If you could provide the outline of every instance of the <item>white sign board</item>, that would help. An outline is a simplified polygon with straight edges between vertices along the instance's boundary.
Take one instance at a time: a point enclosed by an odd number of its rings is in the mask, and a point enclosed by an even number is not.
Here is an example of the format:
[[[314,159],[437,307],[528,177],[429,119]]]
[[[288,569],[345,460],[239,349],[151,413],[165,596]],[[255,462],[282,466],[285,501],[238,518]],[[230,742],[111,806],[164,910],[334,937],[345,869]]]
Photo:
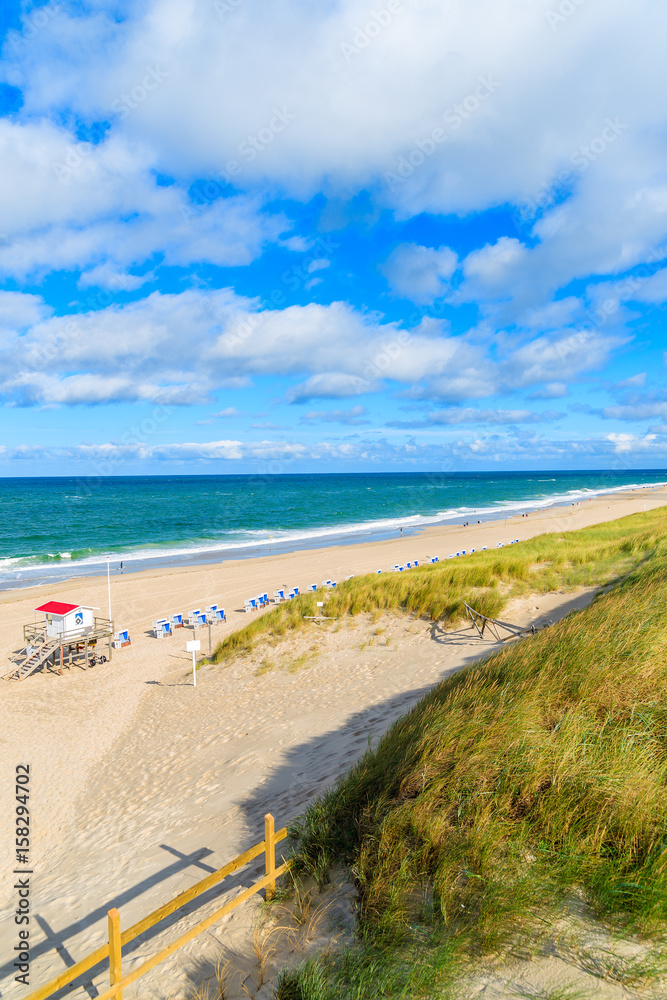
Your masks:
[[[320,608],[324,606],[324,602],[317,602],[317,607]]]
[[[192,652],[199,651],[201,647],[201,643],[200,640],[191,640],[187,642],[187,648],[186,646],[188,652]]]

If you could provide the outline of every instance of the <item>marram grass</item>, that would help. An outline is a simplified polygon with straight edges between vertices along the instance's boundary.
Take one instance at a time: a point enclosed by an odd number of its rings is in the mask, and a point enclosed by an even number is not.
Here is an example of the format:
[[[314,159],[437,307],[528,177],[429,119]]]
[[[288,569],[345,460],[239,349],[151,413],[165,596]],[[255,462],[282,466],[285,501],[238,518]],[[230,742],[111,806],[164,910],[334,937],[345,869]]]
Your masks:
[[[332,617],[389,611],[403,611],[454,626],[463,616],[465,601],[489,617],[497,616],[511,597],[523,593],[608,583],[640,564],[653,549],[665,530],[667,514],[661,509],[572,532],[559,532],[539,536],[512,546],[418,567],[402,573],[388,573],[360,576],[345,582],[327,595],[326,614]],[[277,607],[255,619],[220,642],[207,662],[226,662],[236,655],[249,652],[258,638],[276,638],[304,625],[304,616],[318,614],[316,602],[323,599],[323,592],[310,592]]]
[[[370,751],[292,827],[295,872],[325,880],[330,869],[341,862],[349,868],[359,893],[359,944],[341,955],[311,959],[302,969],[284,973],[275,996],[280,1000],[341,1000],[349,998],[444,996],[462,966],[486,951],[501,949],[519,933],[530,939],[551,922],[561,903],[574,895],[583,897],[596,914],[621,933],[634,932],[662,942],[667,925],[667,539],[657,530],[659,517],[648,514],[564,537],[569,564],[577,552],[580,567],[608,566],[630,558],[635,568],[587,608],[441,683],[388,731],[374,750]],[[531,561],[556,544],[554,537],[531,542]],[[664,972],[664,954],[653,971]]]

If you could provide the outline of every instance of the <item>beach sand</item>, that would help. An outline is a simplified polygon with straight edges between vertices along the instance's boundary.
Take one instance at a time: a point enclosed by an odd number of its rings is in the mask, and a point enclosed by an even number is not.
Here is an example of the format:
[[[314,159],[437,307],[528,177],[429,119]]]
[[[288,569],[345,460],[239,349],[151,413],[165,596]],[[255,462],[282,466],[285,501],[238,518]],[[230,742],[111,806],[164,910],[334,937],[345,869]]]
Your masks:
[[[361,616],[343,627],[314,626],[288,638],[273,652],[260,649],[228,666],[203,667],[193,689],[185,643],[193,634],[186,628],[159,642],[149,632],[153,618],[217,601],[226,608],[229,622],[213,628],[213,642],[250,619],[240,611],[244,598],[280,587],[301,586],[376,570],[388,571],[394,563],[525,538],[544,532],[570,530],[667,504],[667,488],[616,494],[501,522],[427,529],[418,536],[362,545],[334,547],[216,565],[114,576],[111,583],[115,627],[130,629],[133,646],[114,652],[112,662],[90,668],[38,673],[21,682],[2,682],[0,709],[2,844],[12,845],[14,765],[27,762],[32,767],[32,988],[73,963],[106,938],[106,910],[116,904],[124,927],[263,838],[263,815],[270,810],[281,827],[356,760],[365,748],[437,681],[496,648],[464,632],[444,635],[425,622],[391,615],[376,624]],[[188,984],[198,983],[225,950],[252,967],[252,902],[170,959],[125,996],[186,996]],[[34,619],[33,607],[51,598],[92,605],[107,613],[106,577],[1,594],[0,663],[21,644],[21,625]],[[3,871],[0,923],[0,981],[3,991],[12,978],[15,894],[9,849]],[[592,591],[524,599],[506,613],[519,623],[561,615],[591,599]],[[129,966],[152,953],[215,907],[208,898],[180,924],[139,942],[128,958]],[[245,871],[229,883],[230,895],[251,882],[251,872]],[[209,638],[205,630],[198,634],[205,654]],[[104,973],[94,977],[97,990],[104,987]],[[28,990],[14,986],[11,995],[24,996]]]

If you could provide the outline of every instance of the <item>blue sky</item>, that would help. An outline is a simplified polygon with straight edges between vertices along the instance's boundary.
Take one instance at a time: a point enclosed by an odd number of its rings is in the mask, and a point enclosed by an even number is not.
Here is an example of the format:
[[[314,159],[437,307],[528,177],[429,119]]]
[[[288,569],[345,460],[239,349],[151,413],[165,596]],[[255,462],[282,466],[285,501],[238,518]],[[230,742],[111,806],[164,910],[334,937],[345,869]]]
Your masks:
[[[0,307],[2,424],[0,475],[592,468],[661,468],[667,464],[666,321],[667,202],[664,56],[667,10],[658,0],[502,0],[339,0],[153,0],[29,3],[6,0],[0,13],[3,47],[0,93]]]

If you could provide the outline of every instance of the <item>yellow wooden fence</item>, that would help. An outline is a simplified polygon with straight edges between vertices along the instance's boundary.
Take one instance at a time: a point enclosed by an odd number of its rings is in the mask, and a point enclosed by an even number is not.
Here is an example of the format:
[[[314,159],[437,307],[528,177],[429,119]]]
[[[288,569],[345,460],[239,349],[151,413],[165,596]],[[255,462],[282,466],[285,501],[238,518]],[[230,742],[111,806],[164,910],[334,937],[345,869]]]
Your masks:
[[[288,835],[285,827],[275,832],[273,815],[267,814],[265,818],[265,839],[127,929],[121,931],[119,912],[114,908],[108,912],[108,941],[61,974],[28,995],[24,1000],[44,1000],[88,970],[108,958],[110,988],[98,996],[97,1000],[122,999],[124,988],[132,984],[197,936],[261,890],[266,888],[266,898],[271,899],[275,893],[276,879],[288,869],[289,861],[276,867],[275,846]],[[265,875],[260,879],[129,973],[122,973],[122,950],[125,945],[218,883],[262,854],[265,854]]]

